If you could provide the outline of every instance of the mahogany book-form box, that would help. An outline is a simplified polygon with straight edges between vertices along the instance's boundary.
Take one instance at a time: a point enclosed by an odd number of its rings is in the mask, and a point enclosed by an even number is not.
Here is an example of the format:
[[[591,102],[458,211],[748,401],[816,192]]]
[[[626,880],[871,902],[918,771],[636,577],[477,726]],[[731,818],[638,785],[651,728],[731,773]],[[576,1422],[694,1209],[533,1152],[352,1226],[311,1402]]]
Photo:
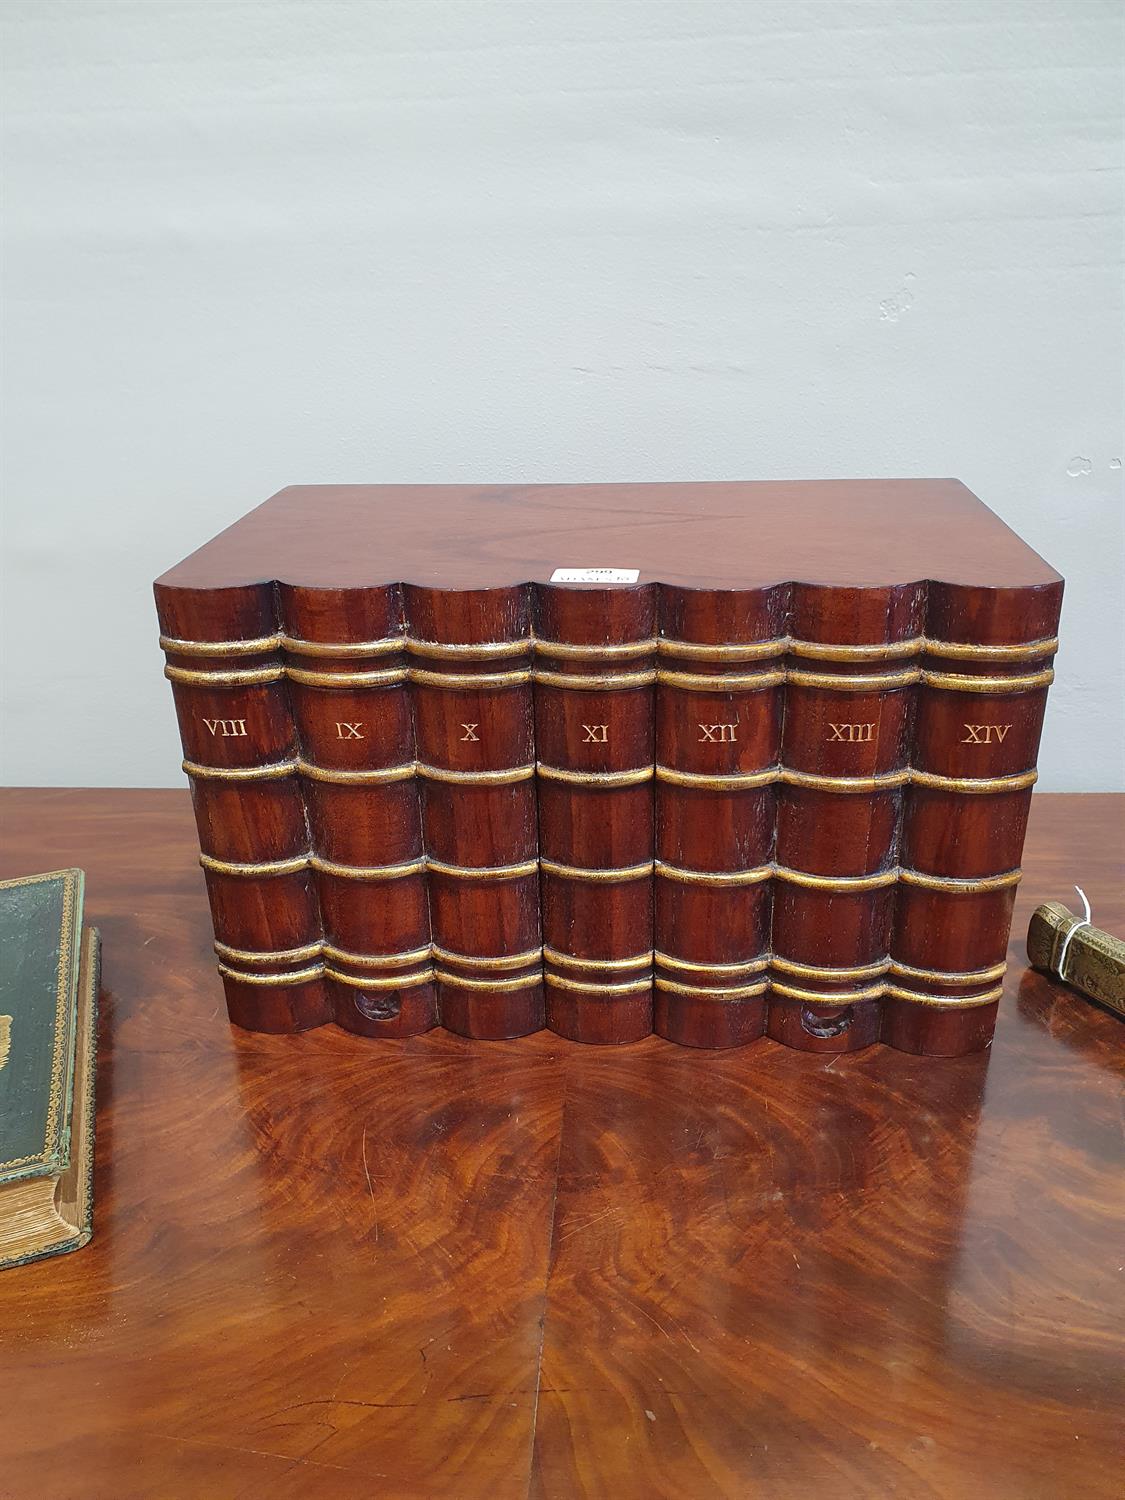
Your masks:
[[[219,963],[232,1021],[255,1030],[296,1031],[331,1021],[366,1036],[404,1036],[439,1024],[472,1038],[512,1037],[547,1026],[573,1040],[618,1044],[657,1033],[685,1045],[724,1048],[768,1035],[790,1046],[833,1053],[883,1042],[911,1052],[946,1056],[985,1048],[992,1037],[1061,603],[1062,579],[980,502],[953,479],[555,486],[297,486],[282,491],[156,581],[157,609],[196,812]]]

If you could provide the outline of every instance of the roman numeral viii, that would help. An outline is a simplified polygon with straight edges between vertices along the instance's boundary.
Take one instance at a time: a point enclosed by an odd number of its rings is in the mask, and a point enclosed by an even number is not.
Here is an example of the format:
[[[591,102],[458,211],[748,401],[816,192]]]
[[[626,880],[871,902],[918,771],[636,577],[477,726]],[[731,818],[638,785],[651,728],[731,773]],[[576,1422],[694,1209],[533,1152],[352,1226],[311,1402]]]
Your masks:
[[[209,719],[205,718],[203,722],[213,737],[247,737],[246,723],[244,719]]]

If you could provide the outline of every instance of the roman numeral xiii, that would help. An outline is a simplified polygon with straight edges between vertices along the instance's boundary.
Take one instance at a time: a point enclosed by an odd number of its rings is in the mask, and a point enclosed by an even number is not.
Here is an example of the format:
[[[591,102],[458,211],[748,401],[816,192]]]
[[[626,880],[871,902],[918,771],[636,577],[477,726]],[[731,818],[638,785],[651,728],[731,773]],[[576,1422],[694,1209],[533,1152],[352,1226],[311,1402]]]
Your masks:
[[[830,723],[828,727],[831,732],[828,738],[830,742],[868,743],[873,741],[874,723]]]

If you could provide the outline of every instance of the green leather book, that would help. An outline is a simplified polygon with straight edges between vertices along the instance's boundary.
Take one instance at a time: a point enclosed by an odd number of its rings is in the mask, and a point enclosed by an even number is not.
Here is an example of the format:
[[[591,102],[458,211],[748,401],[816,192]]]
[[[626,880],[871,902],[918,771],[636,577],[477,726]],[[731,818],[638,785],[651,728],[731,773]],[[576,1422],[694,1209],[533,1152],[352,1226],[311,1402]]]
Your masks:
[[[91,1238],[96,1026],[100,945],[96,929],[82,930],[83,871],[72,869],[0,882],[0,1268],[81,1247]]]

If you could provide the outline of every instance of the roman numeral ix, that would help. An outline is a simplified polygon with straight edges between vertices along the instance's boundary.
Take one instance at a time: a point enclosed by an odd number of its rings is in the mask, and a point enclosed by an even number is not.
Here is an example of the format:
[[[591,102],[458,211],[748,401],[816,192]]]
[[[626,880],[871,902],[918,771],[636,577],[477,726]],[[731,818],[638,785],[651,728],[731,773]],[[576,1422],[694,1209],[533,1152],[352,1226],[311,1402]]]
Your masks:
[[[361,733],[362,721],[357,721],[356,723],[336,722],[337,737],[341,739],[352,739],[361,740],[366,737]]]

